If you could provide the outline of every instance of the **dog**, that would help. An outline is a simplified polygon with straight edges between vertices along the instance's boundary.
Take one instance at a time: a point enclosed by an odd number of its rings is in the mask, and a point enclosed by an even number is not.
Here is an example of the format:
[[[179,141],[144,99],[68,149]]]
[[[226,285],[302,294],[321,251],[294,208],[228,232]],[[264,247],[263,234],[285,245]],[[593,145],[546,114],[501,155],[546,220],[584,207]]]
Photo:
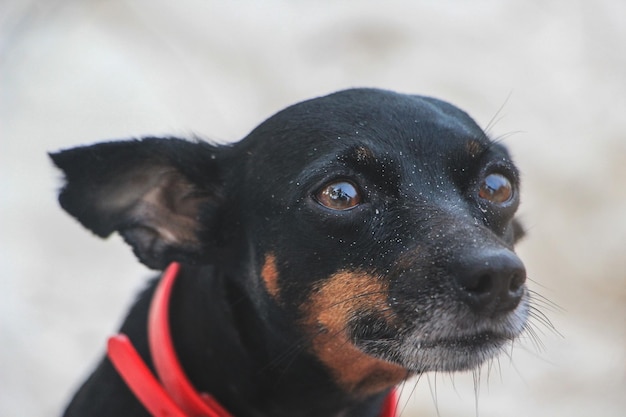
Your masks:
[[[519,172],[504,146],[492,140],[463,110],[438,99],[374,89],[350,89],[290,106],[266,120],[236,144],[221,145],[172,137],[107,142],[49,154],[66,179],[58,197],[62,208],[101,238],[118,231],[142,263],[155,270],[176,269],[151,282],[133,305],[117,337],[109,341],[109,352],[75,395],[64,416],[104,416],[193,415],[249,417],[374,417],[393,414],[393,388],[409,377],[432,371],[448,372],[474,369],[495,356],[525,330],[530,308],[525,267],[513,247],[524,231],[514,216],[519,204]],[[175,277],[160,312],[165,339],[150,334],[154,298],[166,276]],[[189,403],[199,399],[214,411],[195,411]],[[179,373],[159,370],[159,361],[172,362]],[[186,386],[193,398],[186,401],[177,384]],[[172,348],[171,355],[159,360],[163,346]],[[147,392],[162,397],[155,403],[145,399]]]

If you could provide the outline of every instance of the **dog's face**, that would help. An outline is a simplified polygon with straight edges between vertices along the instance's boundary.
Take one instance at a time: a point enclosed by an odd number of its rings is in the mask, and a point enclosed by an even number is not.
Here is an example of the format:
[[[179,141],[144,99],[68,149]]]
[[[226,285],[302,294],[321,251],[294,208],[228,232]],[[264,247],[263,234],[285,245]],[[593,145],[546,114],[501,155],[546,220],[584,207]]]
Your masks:
[[[60,199],[65,208],[100,236],[119,230],[145,264],[159,268],[173,260],[211,263],[238,272],[263,315],[288,317],[296,335],[307,341],[308,351],[318,358],[341,387],[355,393],[379,392],[415,373],[472,369],[491,357],[524,329],[528,307],[524,266],[512,249],[521,232],[513,217],[519,202],[519,175],[503,146],[492,142],[464,112],[439,100],[374,90],[351,90],[294,105],[267,120],[240,142],[228,148],[187,142],[152,140],[81,148],[54,155],[55,163],[67,172],[68,184]],[[114,167],[99,166],[97,161],[118,159]]]
[[[355,374],[354,367],[367,367],[371,378],[380,378],[379,366],[395,378],[402,371],[371,360],[378,357],[414,372],[438,370],[449,371],[473,368],[492,356],[523,329],[527,312],[524,267],[512,250],[517,228],[512,219],[519,202],[519,175],[503,146],[491,142],[466,114],[442,101],[374,92],[352,92],[300,104],[272,118],[251,134],[241,146],[254,157],[248,160],[244,190],[250,230],[263,231],[253,237],[265,264],[264,280],[270,295],[299,317],[312,338],[314,350],[345,385],[353,387],[376,382]]]

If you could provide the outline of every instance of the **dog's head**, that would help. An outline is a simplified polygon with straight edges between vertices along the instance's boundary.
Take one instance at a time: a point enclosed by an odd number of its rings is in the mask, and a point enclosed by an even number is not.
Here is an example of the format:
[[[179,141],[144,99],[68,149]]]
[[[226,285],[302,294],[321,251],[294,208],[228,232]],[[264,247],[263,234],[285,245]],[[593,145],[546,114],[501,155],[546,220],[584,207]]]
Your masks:
[[[260,312],[270,323],[274,314],[289,319],[295,334],[307,341],[307,351],[315,355],[342,388],[355,393],[372,393],[390,387],[413,373],[472,369],[491,357],[523,330],[528,312],[525,268],[512,249],[522,232],[513,217],[519,202],[519,174],[503,145],[492,142],[467,114],[447,103],[431,98],[403,95],[377,90],[358,89],[345,91],[294,105],[271,117],[240,142],[227,147],[170,138],[106,143],[52,154],[53,161],[66,173],[67,183],[59,198],[64,208],[101,237],[118,230],[145,264],[158,270],[172,261],[217,265],[241,281]]]

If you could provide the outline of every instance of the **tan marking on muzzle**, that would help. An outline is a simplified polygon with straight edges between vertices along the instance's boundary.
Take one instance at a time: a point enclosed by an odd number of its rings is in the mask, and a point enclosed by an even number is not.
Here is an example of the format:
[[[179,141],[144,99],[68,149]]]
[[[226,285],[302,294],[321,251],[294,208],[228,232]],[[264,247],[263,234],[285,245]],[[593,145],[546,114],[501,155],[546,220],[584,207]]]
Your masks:
[[[396,385],[408,377],[408,371],[402,367],[366,354],[354,345],[349,338],[347,327],[350,319],[358,317],[359,311],[377,312],[386,320],[390,320],[391,315],[387,300],[388,288],[379,278],[360,272],[345,271],[335,274],[320,284],[312,294],[310,300],[303,306],[306,328],[312,336],[312,351],[327,368],[340,386],[347,391],[359,396],[377,393]]]

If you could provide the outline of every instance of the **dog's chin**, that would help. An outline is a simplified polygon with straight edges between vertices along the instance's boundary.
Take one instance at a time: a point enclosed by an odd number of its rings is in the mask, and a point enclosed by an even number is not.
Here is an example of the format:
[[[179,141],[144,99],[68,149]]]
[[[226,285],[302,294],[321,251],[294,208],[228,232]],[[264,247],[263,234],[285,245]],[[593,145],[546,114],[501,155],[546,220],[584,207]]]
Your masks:
[[[507,334],[500,334],[492,332],[483,332],[472,335],[455,338],[449,338],[437,340],[424,340],[419,337],[410,337],[402,341],[394,340],[363,340],[358,343],[360,349],[372,356],[400,365],[412,373],[419,373],[435,371],[440,372],[451,372],[475,369],[490,359],[498,355],[513,339],[515,335]]]
[[[490,332],[484,332],[455,339],[444,339],[433,341],[409,341],[401,351],[398,357],[404,366],[415,372],[441,371],[446,372],[462,371],[474,369],[480,366],[486,361],[498,355],[513,339],[513,334],[501,334]]]
[[[522,305],[508,316],[494,322],[488,321],[468,326],[464,330],[460,330],[461,326],[468,323],[451,323],[449,328],[419,328],[409,331],[398,337],[363,340],[357,341],[358,347],[365,352],[378,358],[400,365],[412,373],[419,373],[435,371],[440,372],[450,372],[472,370],[498,355],[522,333],[525,327],[528,313],[526,305]]]

